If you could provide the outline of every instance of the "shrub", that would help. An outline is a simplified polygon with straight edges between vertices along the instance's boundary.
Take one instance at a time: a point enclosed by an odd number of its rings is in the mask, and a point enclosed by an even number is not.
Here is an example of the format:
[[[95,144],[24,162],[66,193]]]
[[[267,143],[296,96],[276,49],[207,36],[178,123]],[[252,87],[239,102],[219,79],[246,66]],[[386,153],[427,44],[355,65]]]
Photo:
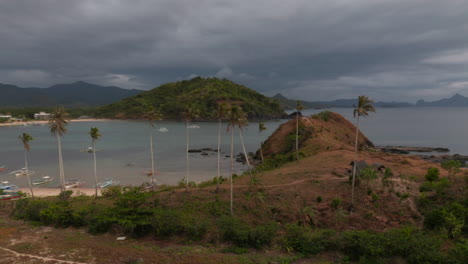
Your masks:
[[[286,234],[284,240],[285,246],[288,251],[294,251],[302,254],[309,255],[314,255],[327,250],[331,249],[332,244],[333,246],[332,238],[335,234],[335,232],[331,230],[324,230],[312,231],[312,229],[295,225],[286,225]]]
[[[450,177],[454,177],[458,172],[459,174],[460,170],[461,164],[459,160],[447,160],[443,162],[442,161],[441,167],[448,172],[449,176]]]
[[[322,112],[315,114],[311,116],[314,120],[315,119],[321,120],[327,122],[329,121],[332,115],[332,112],[330,111],[322,111]]]
[[[318,196],[317,199],[316,199],[318,203],[321,203],[323,200],[324,199],[320,196]]]
[[[425,177],[427,181],[432,182],[438,180],[440,175],[440,172],[438,168],[429,168],[426,173]]]
[[[230,217],[223,217],[220,223],[220,227],[223,240],[230,242],[239,247],[251,247],[259,249],[265,246],[270,245],[272,241],[276,234],[277,228],[275,223],[272,223],[255,227],[251,227],[237,219]]]
[[[336,198],[334,200],[333,198],[331,205],[330,205],[333,209],[337,209],[341,204],[341,199],[337,198]]]

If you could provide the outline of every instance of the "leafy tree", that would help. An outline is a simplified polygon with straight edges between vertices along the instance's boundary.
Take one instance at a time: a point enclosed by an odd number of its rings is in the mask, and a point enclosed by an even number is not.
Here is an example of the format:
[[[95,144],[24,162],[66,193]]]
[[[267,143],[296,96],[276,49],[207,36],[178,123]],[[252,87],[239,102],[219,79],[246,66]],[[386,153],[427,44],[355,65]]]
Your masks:
[[[55,109],[51,114],[49,121],[49,126],[51,133],[57,137],[58,148],[59,160],[59,170],[61,185],[61,190],[63,193],[64,189],[65,177],[64,172],[60,138],[66,134],[67,130],[66,126],[68,125],[68,114],[65,109],[65,108],[60,106]]]
[[[30,135],[28,133],[24,133],[21,135],[17,137],[22,141],[24,148],[25,168],[32,197],[34,198],[34,194],[30,178],[30,174],[28,168],[28,163],[27,154],[30,150],[30,146],[29,142],[35,139]]]
[[[298,102],[297,100],[296,107],[296,158],[299,163],[299,123],[300,119],[299,114],[304,108],[299,100]]]
[[[190,190],[189,189],[189,125],[191,121],[192,120],[198,118],[200,113],[198,109],[195,105],[191,104],[187,104],[183,113],[183,117],[186,123],[186,180],[186,191]]]
[[[98,195],[98,188],[97,183],[98,185],[97,175],[97,171],[96,152],[96,141],[102,136],[99,132],[99,129],[96,127],[91,127],[90,131],[88,133],[90,136],[92,140],[93,159],[94,163],[94,169],[95,187],[95,195],[96,199]]]
[[[267,129],[264,123],[263,122],[259,122],[259,133],[260,135],[263,131]],[[264,161],[263,150],[262,151],[263,145],[263,141],[261,141],[260,144],[260,153],[262,161],[262,162]]]
[[[461,164],[459,160],[445,160],[441,165],[442,168],[448,172],[449,178],[451,178],[455,177],[456,174],[460,172],[460,170]]]
[[[151,175],[152,179],[151,184],[152,188],[155,189],[154,185],[156,181],[155,176],[154,156],[153,145],[153,136],[152,129],[153,129],[155,125],[155,121],[160,120],[161,120],[161,114],[157,110],[153,108],[149,108],[145,114],[145,118],[148,120],[150,128],[149,130],[150,144],[151,164]]]
[[[355,151],[355,155],[354,162],[352,180],[352,199],[351,204],[354,205],[354,190],[355,186],[356,166],[356,162],[358,158],[357,156],[358,154],[358,148],[359,126],[359,120],[361,116],[366,117],[369,115],[369,112],[375,112],[375,109],[373,105],[372,106],[373,101],[371,100],[366,96],[359,96],[358,99],[358,106],[354,105],[354,109],[353,114],[356,119],[357,117],[356,126]]]

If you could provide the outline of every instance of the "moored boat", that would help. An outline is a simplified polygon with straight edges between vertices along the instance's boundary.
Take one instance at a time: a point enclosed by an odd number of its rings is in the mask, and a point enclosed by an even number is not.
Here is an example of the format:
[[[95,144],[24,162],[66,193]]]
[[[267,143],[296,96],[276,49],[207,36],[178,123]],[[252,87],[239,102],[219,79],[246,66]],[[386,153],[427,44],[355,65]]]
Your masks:
[[[54,179],[49,176],[45,176],[43,177],[41,178],[43,179],[36,180],[32,182],[32,185],[38,186],[36,185],[41,185],[49,183],[53,181],[53,180]]]
[[[121,181],[117,181],[110,179],[112,180],[108,180],[97,184],[98,187],[101,188],[106,188],[112,186],[118,185],[120,182]]]
[[[70,180],[69,180],[64,183],[64,185],[65,189],[76,188],[80,187],[84,185],[84,182],[74,179]]]

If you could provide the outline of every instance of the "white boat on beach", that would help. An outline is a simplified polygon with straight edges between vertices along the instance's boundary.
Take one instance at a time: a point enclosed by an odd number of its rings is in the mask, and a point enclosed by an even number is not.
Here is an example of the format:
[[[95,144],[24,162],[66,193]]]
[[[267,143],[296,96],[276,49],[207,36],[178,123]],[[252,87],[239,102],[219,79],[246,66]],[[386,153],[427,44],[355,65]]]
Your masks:
[[[32,185],[38,186],[36,185],[41,185],[49,183],[53,181],[53,180],[54,179],[49,176],[45,176],[43,177],[41,178],[43,179],[36,180],[32,182]]]
[[[69,180],[64,183],[64,185],[65,189],[76,188],[83,186],[85,183],[81,181],[74,179],[70,180]]]
[[[112,179],[110,180],[108,180],[97,184],[98,187],[101,188],[106,188],[112,186],[118,185],[120,182],[121,181],[116,181]]]
[[[8,181],[2,181],[4,182],[0,183],[0,189],[6,191],[16,190],[20,188],[16,185],[11,184],[10,185]]]

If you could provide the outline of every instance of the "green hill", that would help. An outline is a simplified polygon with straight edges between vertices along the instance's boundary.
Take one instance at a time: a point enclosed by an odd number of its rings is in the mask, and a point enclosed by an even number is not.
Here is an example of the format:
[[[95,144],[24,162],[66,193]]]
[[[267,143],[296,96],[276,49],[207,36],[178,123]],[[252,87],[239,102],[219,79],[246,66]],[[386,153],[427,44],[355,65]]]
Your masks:
[[[200,120],[211,120],[216,119],[216,113],[218,102],[224,102],[228,104],[239,104],[248,115],[249,119],[263,119],[280,118],[286,115],[280,105],[273,100],[251,89],[226,79],[208,78],[198,77],[194,79],[164,84],[156,88],[108,105],[98,108],[96,113],[98,117],[115,118],[124,118],[133,119],[142,118],[145,110],[149,106],[153,106],[160,110],[163,115],[164,119],[180,119],[183,111],[190,103],[200,111]]]

